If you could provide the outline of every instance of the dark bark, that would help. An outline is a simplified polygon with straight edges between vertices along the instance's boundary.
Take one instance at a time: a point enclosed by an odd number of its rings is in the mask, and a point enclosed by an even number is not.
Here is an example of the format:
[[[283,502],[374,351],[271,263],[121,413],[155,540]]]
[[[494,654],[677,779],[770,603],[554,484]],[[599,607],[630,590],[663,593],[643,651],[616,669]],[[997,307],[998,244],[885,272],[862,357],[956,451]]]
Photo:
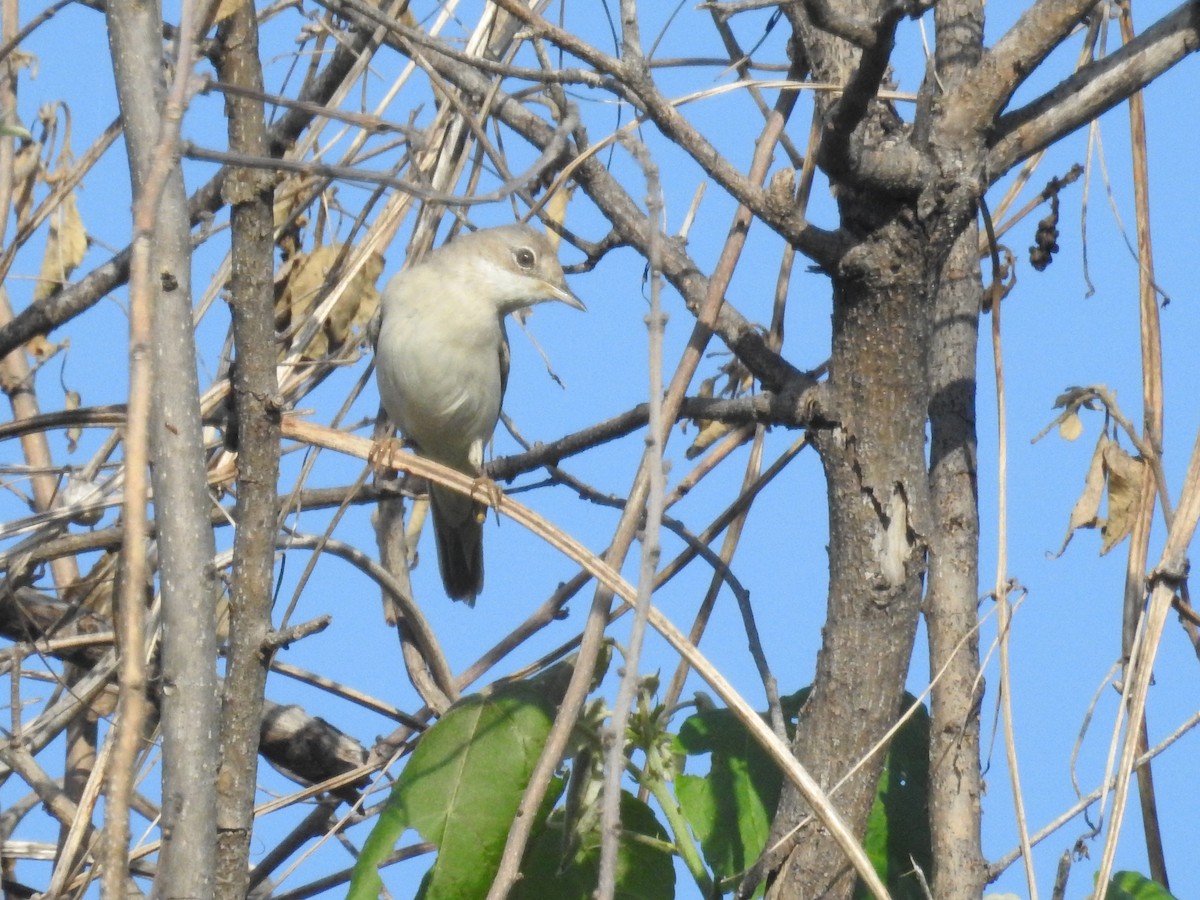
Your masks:
[[[830,577],[827,617],[810,698],[802,709],[794,747],[799,760],[827,791],[861,759],[869,760],[838,792],[835,803],[852,829],[862,832],[874,797],[884,752],[870,755],[873,747],[897,719],[918,617],[929,514],[924,455],[924,423],[929,400],[924,359],[929,333],[926,257],[911,220],[900,214],[866,237],[834,280],[834,333],[827,412],[832,410],[838,422],[814,434],[828,482]],[[787,859],[775,873],[768,897],[849,897],[855,877],[829,834],[811,827],[794,836]],[[772,836],[787,836],[807,810],[795,791],[784,789]]]
[[[235,355],[232,383],[237,440],[237,501],[227,669],[221,714],[221,759],[217,782],[217,820],[216,897],[232,899],[245,897],[248,887],[250,839],[252,833],[260,725],[263,720],[263,699],[270,654],[265,646],[271,630],[275,541],[278,512],[275,489],[278,481],[281,402],[278,395],[274,322],[273,249],[273,178],[261,169],[233,169],[225,180],[223,198],[230,204],[232,249],[230,295]],[[251,89],[247,94],[226,94],[230,151],[260,156],[269,153],[263,102],[250,94],[264,89],[258,50],[258,27],[253,3],[246,0],[218,27],[216,57],[221,80]]]

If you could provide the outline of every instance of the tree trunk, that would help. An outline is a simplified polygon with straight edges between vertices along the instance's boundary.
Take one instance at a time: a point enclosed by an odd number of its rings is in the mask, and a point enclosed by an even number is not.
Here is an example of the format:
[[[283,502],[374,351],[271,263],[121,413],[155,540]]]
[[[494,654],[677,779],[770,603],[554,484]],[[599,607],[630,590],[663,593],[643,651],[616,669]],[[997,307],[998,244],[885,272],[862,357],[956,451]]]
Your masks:
[[[811,695],[801,713],[795,746],[796,755],[827,791],[870,751],[896,720],[916,630],[929,515],[924,446],[928,393],[925,358],[929,334],[929,309],[925,255],[910,213],[898,205],[879,211],[843,203],[844,212],[871,228],[834,276],[833,346],[828,398],[833,420],[814,434],[827,477],[830,518],[830,580],[827,621]],[[802,830],[768,897],[849,897],[855,879],[842,853],[828,835],[809,826]],[[836,804],[852,829],[864,831],[886,749],[882,748],[836,793]],[[783,837],[803,817],[803,803],[794,791],[786,791],[780,805],[775,834]]]

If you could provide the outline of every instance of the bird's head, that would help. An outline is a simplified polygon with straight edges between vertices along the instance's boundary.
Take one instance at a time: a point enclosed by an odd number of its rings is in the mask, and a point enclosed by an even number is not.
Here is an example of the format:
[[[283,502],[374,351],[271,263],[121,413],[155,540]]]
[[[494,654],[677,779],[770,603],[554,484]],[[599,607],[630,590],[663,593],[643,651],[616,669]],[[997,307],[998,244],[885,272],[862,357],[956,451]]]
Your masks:
[[[562,268],[554,249],[545,235],[522,223],[481,230],[460,236],[446,247],[473,261],[481,293],[489,298],[503,315],[541,302],[556,300],[581,311],[587,310],[584,304],[567,286]]]

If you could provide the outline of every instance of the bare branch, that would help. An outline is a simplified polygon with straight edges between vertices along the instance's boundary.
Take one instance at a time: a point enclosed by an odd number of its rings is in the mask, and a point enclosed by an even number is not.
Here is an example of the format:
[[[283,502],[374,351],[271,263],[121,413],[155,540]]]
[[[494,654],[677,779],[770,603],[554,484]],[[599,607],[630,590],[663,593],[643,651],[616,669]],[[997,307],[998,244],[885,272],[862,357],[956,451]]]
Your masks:
[[[34,337],[46,334],[90,308],[129,278],[130,249],[126,248],[79,281],[44,301],[33,304],[20,312],[12,321],[0,328],[0,357]],[[268,144],[273,155],[282,155],[314,118],[307,103],[322,104],[329,99],[371,39],[370,33],[357,32],[338,44],[327,65],[307,81],[299,93],[300,104],[289,109],[268,131]],[[189,201],[189,212],[193,226],[223,206],[221,190],[228,170],[223,168],[193,194]]]
[[[105,686],[113,670],[111,660],[112,624],[94,613],[80,615],[66,604],[27,588],[17,588],[0,607],[0,637],[16,642],[31,642],[31,649],[77,665],[100,676],[94,688],[85,684],[63,698],[73,709],[85,708]],[[368,754],[357,742],[345,743],[343,733],[297,706],[282,706],[267,700],[264,708],[258,746],[265,759],[303,783],[317,784],[339,776],[361,765]],[[23,746],[36,753],[59,731],[51,727],[42,733],[32,730],[25,733]],[[53,636],[68,617],[77,615],[75,623],[83,633],[69,641],[56,641]],[[59,730],[65,725],[67,716],[59,716]]]
[[[1016,90],[1050,52],[1057,47],[1096,4],[1095,0],[1037,0],[984,56],[972,73],[950,91],[945,100],[948,118],[960,120],[962,134],[986,127],[1006,104]]]
[[[1115,52],[1075,73],[1050,91],[1023,107],[1006,114],[998,120],[987,161],[988,177],[994,181],[1014,166],[1123,101],[1190,54],[1200,50],[1200,17],[1194,3],[1189,2],[1181,5]]]
[[[895,31],[905,11],[901,4],[892,4],[873,25],[852,22],[844,23],[849,31],[865,41],[859,44],[863,49],[858,64],[839,98],[830,109],[819,151],[822,168],[836,178],[860,188],[877,189],[889,195],[914,196],[929,180],[929,164],[907,140],[895,140],[882,147],[868,147],[855,133],[863,122],[887,72],[895,41]],[[811,12],[815,8],[824,10],[832,17],[825,0],[808,0],[804,6]]]
[[[754,214],[800,250],[824,266],[832,267],[844,249],[837,237],[810,224],[789,205],[780,203],[764,188],[738,171],[679,111],[657,88],[646,69],[639,70],[634,66],[619,67],[618,89],[669,138],[692,157],[698,165],[736,199],[750,208]],[[578,50],[579,39],[545,20],[514,0],[497,0],[498,4],[524,21],[546,39],[572,53]],[[664,267],[664,276],[671,277]]]
[[[234,424],[238,449],[233,574],[230,592],[227,666],[220,718],[221,757],[216,782],[217,839],[214,872],[217,898],[242,898],[248,890],[250,834],[253,826],[257,760],[255,738],[262,720],[266,673],[272,653],[269,649],[277,520],[276,489],[279,473],[279,424],[281,405],[276,367],[274,304],[273,178],[260,171],[234,167],[225,180],[224,193],[231,207],[231,248],[230,305],[236,357],[231,374]],[[257,24],[252,3],[243,0],[218,27],[214,57],[222,81],[247,88],[247,94],[226,94],[229,148],[239,154],[266,155],[267,141],[263,101],[256,96],[263,88]]]

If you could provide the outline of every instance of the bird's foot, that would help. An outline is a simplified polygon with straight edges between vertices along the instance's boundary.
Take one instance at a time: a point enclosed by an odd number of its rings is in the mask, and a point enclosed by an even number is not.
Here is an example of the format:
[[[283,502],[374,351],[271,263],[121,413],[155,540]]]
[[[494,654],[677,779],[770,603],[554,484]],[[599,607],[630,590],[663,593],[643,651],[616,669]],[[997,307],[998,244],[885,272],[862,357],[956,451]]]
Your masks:
[[[394,435],[373,441],[368,457],[368,462],[371,467],[376,478],[381,478],[394,469],[390,464],[391,456],[403,446],[403,441]]]
[[[473,500],[478,500],[478,494],[485,498],[487,505],[478,504],[475,511],[475,516],[478,522],[483,523],[486,519],[488,506],[495,509],[499,507],[503,493],[498,483],[488,476],[486,472],[480,471],[473,482],[470,495]]]

